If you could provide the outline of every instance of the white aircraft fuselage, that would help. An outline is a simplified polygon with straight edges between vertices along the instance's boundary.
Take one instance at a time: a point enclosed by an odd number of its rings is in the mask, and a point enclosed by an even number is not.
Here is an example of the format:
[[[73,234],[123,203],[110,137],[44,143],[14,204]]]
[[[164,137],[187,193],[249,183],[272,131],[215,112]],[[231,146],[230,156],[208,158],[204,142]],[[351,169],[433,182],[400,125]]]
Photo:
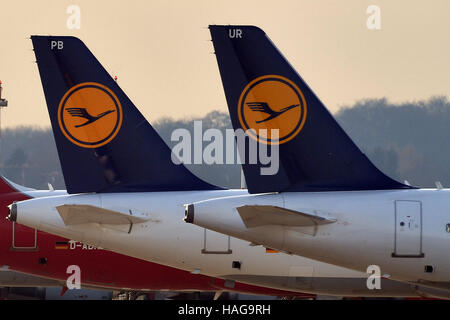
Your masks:
[[[299,192],[245,196],[213,200],[195,203],[193,207],[193,223],[197,225],[276,249],[363,272],[371,265],[379,266],[382,276],[394,279],[446,290],[450,289],[450,189],[413,189],[409,190],[316,192]],[[245,206],[253,208],[266,208],[270,206],[288,209],[299,214],[308,213],[312,219],[316,216],[329,222],[307,226],[295,226],[280,219],[278,225],[272,216],[271,222],[252,227],[247,227],[237,209]],[[260,221],[268,218],[261,212]]]
[[[354,255],[350,267],[359,268],[361,272],[348,269],[298,256],[281,253],[267,253],[263,246],[254,246],[247,242],[192,225],[184,223],[185,204],[211,199],[224,204],[215,207],[207,216],[218,220],[218,226],[209,228],[269,247],[276,245],[283,251],[298,252],[287,248],[278,241],[272,241],[282,232],[288,236],[290,245],[307,236],[294,230],[273,227],[260,229],[261,233],[256,232],[250,233],[239,227],[239,222],[233,214],[233,199],[257,199],[261,197],[249,196],[246,190],[222,190],[216,191],[160,192],[84,194],[50,197],[17,202],[15,209],[17,222],[47,232],[138,258],[190,271],[231,280],[230,287],[233,280],[285,290],[323,294],[353,296],[443,296],[441,292],[415,285],[382,278],[380,290],[372,290],[367,287],[367,275],[363,262],[354,264]],[[66,225],[57,209],[63,205],[76,205],[97,207],[126,215],[130,215],[130,219],[145,219],[145,222],[130,224],[105,224],[100,222],[72,223]],[[330,205],[334,205],[332,213],[345,214],[354,210],[351,202],[347,205],[330,199]],[[316,255],[312,249],[304,251],[320,260],[326,261],[327,249],[320,249]],[[350,241],[346,241],[344,236],[339,235],[329,248],[344,246]],[[312,198],[305,199],[306,203],[320,204],[329,209],[319,198],[320,194],[314,194]],[[279,200],[280,195],[263,195],[261,199]],[[377,237],[370,234],[366,241],[359,241],[369,248],[370,241]],[[369,217],[364,218],[364,212],[361,212],[359,222],[377,220]],[[346,221],[344,216],[339,216],[339,226]],[[357,238],[357,233],[348,235],[348,240]],[[324,243],[328,242],[322,236],[316,235]],[[385,252],[375,249],[374,254]],[[383,271],[388,272],[387,268],[382,264]],[[298,244],[294,248],[304,248]],[[340,263],[345,260],[335,259]],[[435,274],[441,269],[439,265]],[[349,248],[350,253],[355,251]]]

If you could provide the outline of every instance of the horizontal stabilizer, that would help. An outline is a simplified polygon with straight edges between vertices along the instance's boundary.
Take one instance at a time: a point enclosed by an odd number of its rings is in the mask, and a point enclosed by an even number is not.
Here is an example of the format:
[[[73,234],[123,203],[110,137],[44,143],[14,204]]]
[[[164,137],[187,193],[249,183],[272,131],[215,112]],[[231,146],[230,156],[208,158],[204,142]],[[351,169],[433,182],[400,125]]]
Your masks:
[[[130,214],[126,214],[90,205],[77,205],[73,204],[71,205],[63,205],[56,207],[61,217],[66,225],[72,225],[90,223],[95,223],[111,225],[125,225],[145,222],[150,218],[139,215],[133,214],[130,210]]]
[[[251,228],[266,225],[276,225],[300,227],[307,226],[314,226],[336,222],[336,219],[332,218],[319,216],[315,213],[306,213],[274,206],[266,205],[247,205],[236,208],[247,228]]]

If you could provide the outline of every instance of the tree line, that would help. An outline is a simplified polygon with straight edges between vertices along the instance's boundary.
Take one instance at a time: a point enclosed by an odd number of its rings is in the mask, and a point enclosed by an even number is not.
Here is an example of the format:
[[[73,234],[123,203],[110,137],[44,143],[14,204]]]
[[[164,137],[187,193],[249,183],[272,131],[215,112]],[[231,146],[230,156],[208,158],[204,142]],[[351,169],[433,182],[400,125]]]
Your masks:
[[[436,181],[441,181],[444,186],[450,187],[450,103],[446,97],[438,96],[427,100],[398,103],[392,103],[385,99],[369,99],[358,101],[354,105],[344,106],[335,115],[337,121],[363,152],[373,161],[376,166],[391,177],[401,181],[407,180],[412,185],[423,187],[434,187]],[[1,134],[0,159],[1,173],[9,179],[19,184],[45,190],[50,182],[56,189],[66,189],[53,136],[52,129],[26,126],[5,129]],[[176,142],[171,141],[171,133],[178,128],[184,128],[193,131],[193,120],[202,120],[203,129],[216,128],[223,131],[232,128],[228,113],[213,111],[204,117],[179,120],[164,118],[152,124],[168,146],[173,147]],[[192,164],[186,166],[202,179],[220,186],[230,188],[240,188],[241,170],[239,165],[221,164],[208,165],[204,164]]]

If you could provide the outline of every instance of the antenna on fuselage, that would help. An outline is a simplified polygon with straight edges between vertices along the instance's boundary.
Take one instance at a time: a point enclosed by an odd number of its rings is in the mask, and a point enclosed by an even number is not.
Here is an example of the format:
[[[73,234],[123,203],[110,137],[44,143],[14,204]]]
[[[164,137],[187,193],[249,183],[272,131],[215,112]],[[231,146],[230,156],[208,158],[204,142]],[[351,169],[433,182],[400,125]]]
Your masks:
[[[440,181],[436,181],[435,184],[437,189],[439,190],[443,189],[443,186],[441,182]]]
[[[242,167],[241,169],[241,189],[245,189],[247,188],[246,183],[245,177],[243,171]]]
[[[1,136],[1,112],[3,109],[4,108],[8,106],[8,101],[4,98],[2,98],[2,90],[3,90],[2,86],[2,82],[0,79],[0,150],[1,148],[1,141],[2,137]],[[0,159],[0,163],[1,165],[1,161]]]

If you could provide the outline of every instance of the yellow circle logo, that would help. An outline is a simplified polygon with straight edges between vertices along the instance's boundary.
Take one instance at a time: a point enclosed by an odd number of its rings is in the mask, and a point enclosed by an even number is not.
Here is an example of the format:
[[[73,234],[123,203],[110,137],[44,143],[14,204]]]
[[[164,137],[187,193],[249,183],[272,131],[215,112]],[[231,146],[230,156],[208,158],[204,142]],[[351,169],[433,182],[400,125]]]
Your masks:
[[[255,79],[246,86],[241,94],[238,104],[238,115],[242,128],[249,133],[250,137],[262,143],[269,144],[282,144],[292,139],[300,132],[304,125],[306,119],[307,109],[306,102],[303,94],[296,84],[290,80],[284,77],[276,75],[267,75]],[[278,129],[278,138],[273,135],[272,129]],[[255,131],[247,131],[252,128]]]
[[[98,83],[89,82],[85,82],[72,87],[63,97],[60,102],[58,110],[58,122],[61,130],[66,137],[73,143],[81,147],[88,148],[96,148],[104,145],[108,143],[116,136],[120,129],[123,116],[121,104],[115,94],[107,87]]]

